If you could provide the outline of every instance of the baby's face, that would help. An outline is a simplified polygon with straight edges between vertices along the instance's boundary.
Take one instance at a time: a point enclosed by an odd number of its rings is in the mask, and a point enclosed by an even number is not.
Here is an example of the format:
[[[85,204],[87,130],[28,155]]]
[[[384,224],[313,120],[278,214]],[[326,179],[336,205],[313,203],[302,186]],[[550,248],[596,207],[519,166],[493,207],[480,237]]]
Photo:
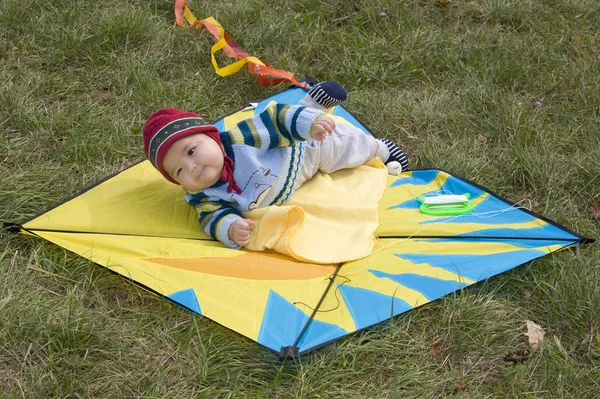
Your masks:
[[[169,149],[163,161],[163,168],[170,176],[184,188],[191,192],[200,191],[213,185],[220,179],[224,163],[224,157],[221,147],[211,138],[203,134],[195,134],[183,138],[176,141]]]

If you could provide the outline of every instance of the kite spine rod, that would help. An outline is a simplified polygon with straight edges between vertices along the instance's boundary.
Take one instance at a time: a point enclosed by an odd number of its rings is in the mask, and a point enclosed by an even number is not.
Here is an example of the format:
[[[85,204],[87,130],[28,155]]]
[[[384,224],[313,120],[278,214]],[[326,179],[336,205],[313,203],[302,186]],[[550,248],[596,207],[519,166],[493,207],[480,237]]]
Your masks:
[[[87,234],[110,235],[123,236],[140,237],[159,238],[182,239],[186,239],[200,241],[217,241],[211,238],[186,237],[168,236],[163,236],[148,234],[130,233],[108,232],[102,232],[71,230],[52,229],[34,228],[26,228],[20,224],[5,222],[3,222],[3,228],[12,233],[18,233],[22,230],[35,235],[36,232],[51,232],[73,234]]]

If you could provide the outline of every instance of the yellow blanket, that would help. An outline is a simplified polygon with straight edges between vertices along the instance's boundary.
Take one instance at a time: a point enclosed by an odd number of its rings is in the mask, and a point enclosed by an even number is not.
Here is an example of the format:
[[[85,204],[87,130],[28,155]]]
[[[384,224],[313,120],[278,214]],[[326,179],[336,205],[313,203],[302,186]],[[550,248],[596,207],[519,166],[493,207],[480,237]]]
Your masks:
[[[386,185],[387,169],[377,158],[358,168],[342,170],[331,174],[319,173],[296,191],[290,200],[285,205],[262,208],[245,213],[245,217],[255,221],[256,225],[252,232],[250,244],[245,248],[255,251],[271,249],[302,261],[325,264],[338,263],[363,258],[371,253],[375,243],[375,231],[378,225],[378,205]]]

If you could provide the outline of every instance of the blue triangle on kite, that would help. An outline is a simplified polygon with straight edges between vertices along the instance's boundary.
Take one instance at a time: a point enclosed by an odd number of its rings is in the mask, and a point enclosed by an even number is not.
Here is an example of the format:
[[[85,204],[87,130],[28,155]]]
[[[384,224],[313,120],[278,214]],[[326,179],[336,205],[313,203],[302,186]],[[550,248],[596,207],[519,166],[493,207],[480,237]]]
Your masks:
[[[308,314],[306,314],[273,290],[271,289],[267,302],[257,340],[259,343],[277,351],[284,347],[293,345],[304,327],[309,320]],[[301,352],[324,342],[330,341],[348,334],[349,332],[338,326],[313,319],[304,333],[298,344],[299,351]]]
[[[438,191],[443,194],[456,194],[460,195],[465,194],[469,194],[470,200],[474,200],[485,193],[483,190],[468,183],[451,175],[449,175]]]
[[[182,290],[168,295],[168,298],[177,303],[181,305],[198,314],[202,314],[200,306],[194,291],[191,287],[190,289]]]
[[[388,319],[395,315],[399,314],[412,309],[412,306],[400,299],[377,292],[362,288],[343,285],[338,285],[338,288],[353,319],[357,329],[364,328]]]
[[[420,186],[427,185],[434,181],[438,174],[440,170],[416,170],[411,172],[411,176],[404,176],[400,177],[389,186],[391,187],[395,187],[403,185],[407,185]]]
[[[451,272],[470,279],[479,281],[513,268],[516,265],[522,264],[532,260],[546,255],[546,252],[536,250],[529,249],[491,254],[403,254],[399,253],[394,255],[410,261],[416,264],[428,264],[434,267],[438,267]]]
[[[419,292],[430,300],[436,299],[454,291],[455,291],[467,286],[468,284],[453,280],[445,280],[433,277],[420,275],[411,273],[391,274],[375,270],[369,270],[371,273],[380,278],[388,278],[406,287]]]

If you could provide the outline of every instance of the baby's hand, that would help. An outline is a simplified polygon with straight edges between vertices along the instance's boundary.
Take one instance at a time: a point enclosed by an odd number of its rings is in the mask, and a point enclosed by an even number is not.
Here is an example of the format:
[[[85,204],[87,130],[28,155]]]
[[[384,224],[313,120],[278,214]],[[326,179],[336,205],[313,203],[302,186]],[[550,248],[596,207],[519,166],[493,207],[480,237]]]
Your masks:
[[[327,135],[331,135],[336,125],[334,120],[329,116],[324,114],[317,117],[317,118],[313,123],[311,127],[310,134],[311,137],[318,141],[321,141],[325,139]]]
[[[239,219],[230,226],[229,232],[229,236],[230,240],[241,247],[248,245],[250,238],[250,234],[255,225],[254,221],[247,219]]]

